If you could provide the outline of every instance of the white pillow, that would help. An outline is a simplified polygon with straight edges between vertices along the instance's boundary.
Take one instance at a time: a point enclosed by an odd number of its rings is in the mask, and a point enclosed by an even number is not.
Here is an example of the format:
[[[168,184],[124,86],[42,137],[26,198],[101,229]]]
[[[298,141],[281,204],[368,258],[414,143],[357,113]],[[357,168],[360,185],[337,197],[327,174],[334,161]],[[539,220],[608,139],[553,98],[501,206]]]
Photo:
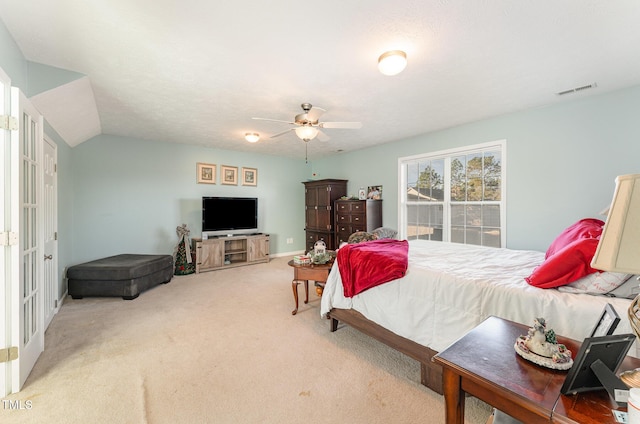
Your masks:
[[[617,288],[606,294],[608,296],[625,298],[629,299],[633,299],[640,294],[640,276],[632,275],[629,279]]]
[[[587,275],[575,281],[564,286],[558,287],[558,291],[573,293],[583,293],[599,295],[608,293],[617,288],[630,278],[631,274],[612,272],[596,272]]]

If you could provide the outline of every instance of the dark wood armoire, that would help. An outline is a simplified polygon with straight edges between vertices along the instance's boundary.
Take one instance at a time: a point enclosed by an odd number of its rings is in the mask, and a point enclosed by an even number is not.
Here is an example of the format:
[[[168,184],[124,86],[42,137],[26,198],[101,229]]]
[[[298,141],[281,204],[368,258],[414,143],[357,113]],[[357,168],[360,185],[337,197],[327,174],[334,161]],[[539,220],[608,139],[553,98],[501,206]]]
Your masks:
[[[324,179],[320,180],[303,182],[305,189],[305,219],[306,251],[312,250],[316,240],[324,240],[329,250],[335,250],[337,247],[335,240],[335,226],[333,205],[336,200],[346,195],[347,191],[347,180],[331,179]]]

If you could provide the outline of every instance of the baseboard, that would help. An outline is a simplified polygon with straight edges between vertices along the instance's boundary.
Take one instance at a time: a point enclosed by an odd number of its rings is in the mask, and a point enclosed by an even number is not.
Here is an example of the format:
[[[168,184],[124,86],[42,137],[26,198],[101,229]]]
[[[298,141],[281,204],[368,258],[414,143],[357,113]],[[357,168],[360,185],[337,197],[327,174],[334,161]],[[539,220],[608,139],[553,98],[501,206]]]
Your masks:
[[[57,301],[57,306],[55,310],[56,315],[57,314],[61,308],[68,295],[68,288],[63,294]]]
[[[284,252],[279,253],[270,255],[270,257],[274,258],[277,257],[291,256],[304,254],[306,253],[303,249],[302,251]]]

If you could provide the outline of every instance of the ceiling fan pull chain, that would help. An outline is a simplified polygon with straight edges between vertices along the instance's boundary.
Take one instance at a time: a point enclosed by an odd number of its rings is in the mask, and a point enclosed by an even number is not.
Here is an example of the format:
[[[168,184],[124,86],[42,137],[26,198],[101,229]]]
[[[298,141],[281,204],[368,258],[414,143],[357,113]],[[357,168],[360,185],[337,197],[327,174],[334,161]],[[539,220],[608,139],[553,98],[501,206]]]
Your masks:
[[[308,142],[305,141],[305,163],[308,163]]]

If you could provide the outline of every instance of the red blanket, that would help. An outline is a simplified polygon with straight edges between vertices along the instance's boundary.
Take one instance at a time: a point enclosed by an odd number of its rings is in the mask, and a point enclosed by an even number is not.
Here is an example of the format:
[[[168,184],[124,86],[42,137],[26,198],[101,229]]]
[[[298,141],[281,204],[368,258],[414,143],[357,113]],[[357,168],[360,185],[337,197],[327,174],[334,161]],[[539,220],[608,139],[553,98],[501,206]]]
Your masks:
[[[408,244],[406,240],[381,239],[371,241],[345,245],[338,250],[337,257],[338,264],[343,284],[345,297],[351,297],[367,289],[404,276],[408,265]]]

